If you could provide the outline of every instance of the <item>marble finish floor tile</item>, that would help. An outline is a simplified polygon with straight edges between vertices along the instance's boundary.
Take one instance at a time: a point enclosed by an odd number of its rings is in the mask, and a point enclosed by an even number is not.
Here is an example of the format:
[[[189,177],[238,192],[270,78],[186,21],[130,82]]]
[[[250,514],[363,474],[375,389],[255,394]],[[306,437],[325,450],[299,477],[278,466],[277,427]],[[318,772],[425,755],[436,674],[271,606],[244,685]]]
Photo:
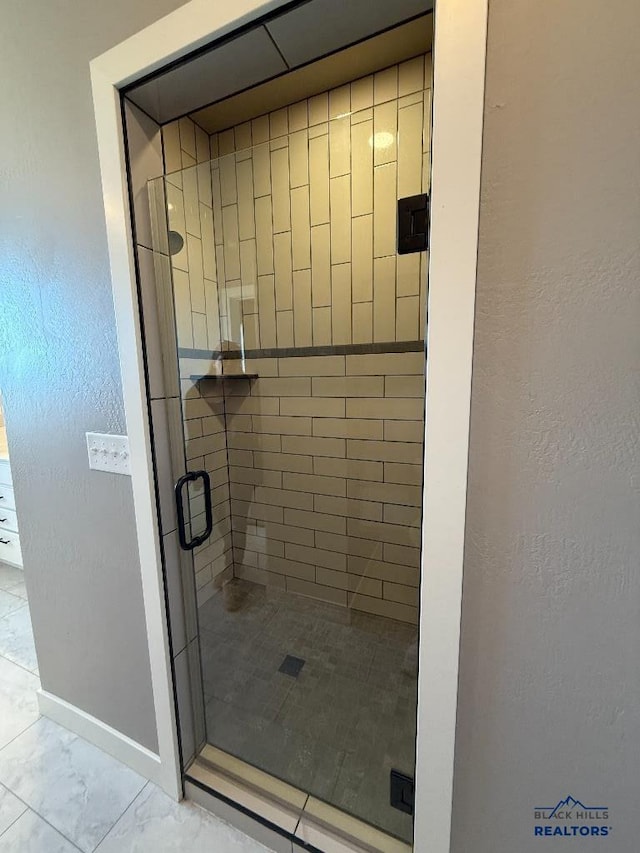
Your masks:
[[[39,713],[36,692],[40,686],[39,679],[19,666],[5,659],[0,656],[0,750],[17,736],[23,732],[39,718]]]
[[[29,610],[28,606],[23,606],[0,619],[0,655],[36,674],[38,670],[38,666]]]
[[[1,562],[0,563],[0,590],[8,590],[11,588],[24,581],[24,575],[22,570]]]
[[[100,750],[49,720],[42,718],[0,751],[0,781],[63,835],[86,853],[91,853],[121,815],[143,788],[145,780],[137,774]]]
[[[26,810],[0,837],[0,853],[78,853],[78,848],[61,835],[40,817],[31,810]]]
[[[153,784],[149,783],[98,847],[95,853],[178,853],[199,853],[204,850],[213,853],[267,853],[269,849],[218,818],[187,801],[176,803]]]
[[[26,606],[24,600],[16,594],[13,594],[12,592],[0,589],[0,617],[3,617],[20,608]]]
[[[0,837],[27,809],[26,805],[17,798],[7,789],[0,784]]]
[[[10,587],[7,591],[12,595],[17,596],[21,598],[25,601],[27,600],[27,595],[26,586],[24,580],[15,585]]]

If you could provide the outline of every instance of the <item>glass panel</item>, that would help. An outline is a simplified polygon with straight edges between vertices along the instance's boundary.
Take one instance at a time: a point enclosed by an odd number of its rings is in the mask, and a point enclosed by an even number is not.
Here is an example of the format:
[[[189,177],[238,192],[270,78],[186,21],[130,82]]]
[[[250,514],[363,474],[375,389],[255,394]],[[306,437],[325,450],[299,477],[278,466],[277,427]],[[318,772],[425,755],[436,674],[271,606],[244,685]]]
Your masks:
[[[165,205],[156,219],[157,249],[165,238],[171,261],[177,347],[187,468],[207,470],[212,478],[214,533],[193,553],[207,742],[405,840],[412,839],[412,816],[390,805],[390,771],[414,776],[424,413],[426,254],[396,255],[396,198],[427,191],[429,103],[422,60],[412,60],[400,75],[405,87],[417,79],[418,92],[397,98],[391,74],[387,101],[354,113],[341,109],[309,126],[321,104],[296,106],[294,131],[278,113],[255,126],[266,133],[261,143],[151,182]],[[189,497],[195,531],[201,530],[204,506],[202,493]],[[247,133],[227,132],[223,143],[231,147]],[[161,224],[166,212],[170,236],[163,238]],[[367,84],[360,81],[356,92],[366,100]]]

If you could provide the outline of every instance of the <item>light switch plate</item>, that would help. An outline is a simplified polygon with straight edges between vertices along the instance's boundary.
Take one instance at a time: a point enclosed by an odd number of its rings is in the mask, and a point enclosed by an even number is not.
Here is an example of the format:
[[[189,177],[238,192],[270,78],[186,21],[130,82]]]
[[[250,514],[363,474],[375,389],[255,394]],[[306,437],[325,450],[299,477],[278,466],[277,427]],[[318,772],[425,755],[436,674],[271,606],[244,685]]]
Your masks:
[[[128,436],[87,432],[86,434],[89,463],[91,469],[127,475],[131,474]]]

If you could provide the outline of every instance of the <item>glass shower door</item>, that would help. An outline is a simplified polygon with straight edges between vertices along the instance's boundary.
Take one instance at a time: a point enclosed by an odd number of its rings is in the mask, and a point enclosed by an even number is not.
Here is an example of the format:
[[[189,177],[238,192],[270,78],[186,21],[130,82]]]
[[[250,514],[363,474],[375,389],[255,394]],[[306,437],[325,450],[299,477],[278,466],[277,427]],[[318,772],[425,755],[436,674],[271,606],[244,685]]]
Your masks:
[[[424,410],[426,251],[399,256],[396,249],[396,200],[428,190],[429,60],[420,57],[380,73],[376,91],[389,93],[374,105],[348,109],[375,82],[370,78],[340,88],[351,92],[346,109],[336,109],[336,93],[327,93],[211,138],[212,154],[221,146],[230,152],[158,179],[157,188],[165,199],[171,276],[174,358],[180,378],[181,435],[176,432],[186,471],[206,473],[184,483],[185,542],[211,531],[192,551],[191,593],[198,615],[199,661],[196,703],[203,726],[197,745],[205,742],[409,843],[412,839],[411,793],[415,759],[418,616]]]

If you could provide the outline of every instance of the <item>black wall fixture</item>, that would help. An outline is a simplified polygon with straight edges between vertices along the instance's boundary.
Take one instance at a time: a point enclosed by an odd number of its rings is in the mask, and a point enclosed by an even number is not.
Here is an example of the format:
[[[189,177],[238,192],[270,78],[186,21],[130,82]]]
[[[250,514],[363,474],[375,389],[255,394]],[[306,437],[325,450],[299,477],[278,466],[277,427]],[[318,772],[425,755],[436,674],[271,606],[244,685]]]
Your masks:
[[[397,248],[398,254],[405,254],[424,251],[428,249],[429,209],[429,198],[427,194],[414,195],[416,196],[406,197],[398,200],[397,232]]]
[[[390,770],[390,805],[395,808],[408,814],[413,815],[414,811],[415,789],[414,791],[414,779],[396,770]]]

